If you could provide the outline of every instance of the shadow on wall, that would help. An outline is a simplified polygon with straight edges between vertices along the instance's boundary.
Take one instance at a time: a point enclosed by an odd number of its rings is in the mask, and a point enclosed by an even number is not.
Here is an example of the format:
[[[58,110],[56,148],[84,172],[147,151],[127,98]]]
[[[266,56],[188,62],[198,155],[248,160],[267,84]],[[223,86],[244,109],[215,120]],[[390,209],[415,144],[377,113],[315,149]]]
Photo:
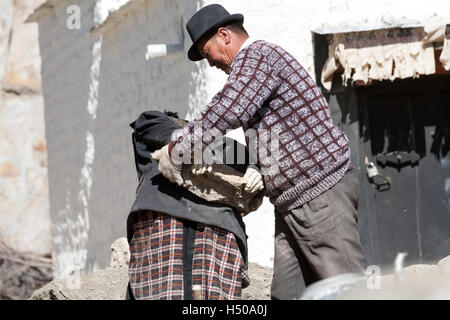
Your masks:
[[[95,29],[95,3],[81,5],[81,1],[60,1],[46,14],[39,18],[39,25],[47,138],[51,213],[54,252],[55,278],[64,277],[80,269],[85,274],[104,267],[108,264],[108,247],[114,239],[125,236],[127,215],[135,196],[136,178],[130,124],[144,111],[151,109],[178,111],[182,118],[190,111],[191,97],[196,95],[201,67],[188,61],[183,50],[146,60],[148,44],[180,44],[187,41],[183,31],[183,21],[195,12],[198,1],[131,1],[109,16],[102,24]],[[69,4],[79,6],[81,20],[80,29],[69,29],[66,24],[67,14],[66,9]]]

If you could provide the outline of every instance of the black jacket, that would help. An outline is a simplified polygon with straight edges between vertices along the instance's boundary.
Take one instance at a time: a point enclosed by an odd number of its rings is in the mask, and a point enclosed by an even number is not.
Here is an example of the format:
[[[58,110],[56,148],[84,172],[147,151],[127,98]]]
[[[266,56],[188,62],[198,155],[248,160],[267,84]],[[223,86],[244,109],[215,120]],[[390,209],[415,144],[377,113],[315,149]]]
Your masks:
[[[233,208],[223,205],[209,202],[195,195],[165,178],[158,170],[158,163],[152,158],[150,153],[159,149],[169,143],[173,131],[180,128],[164,113],[157,111],[148,111],[143,113],[130,125],[134,130],[132,136],[136,166],[138,177],[138,186],[136,192],[136,199],[132,206],[127,221],[127,238],[130,243],[132,236],[132,229],[133,213],[150,210],[164,213],[176,217],[219,227],[234,233],[246,263],[247,263],[247,236],[245,232],[245,226],[239,213]],[[232,165],[238,171],[246,170],[247,165]],[[226,156],[226,150],[223,155]]]

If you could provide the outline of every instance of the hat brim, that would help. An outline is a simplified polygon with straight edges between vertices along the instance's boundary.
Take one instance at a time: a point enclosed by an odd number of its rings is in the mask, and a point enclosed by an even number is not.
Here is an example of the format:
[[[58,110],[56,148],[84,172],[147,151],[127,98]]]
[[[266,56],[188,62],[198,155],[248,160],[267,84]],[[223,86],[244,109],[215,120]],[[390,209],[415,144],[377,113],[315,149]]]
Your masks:
[[[198,52],[197,45],[198,41],[202,39],[203,36],[215,28],[219,28],[222,26],[228,25],[232,22],[239,22],[243,23],[245,17],[241,14],[234,14],[220,20],[209,28],[210,29],[205,30],[198,40],[194,42],[188,51],[188,58],[192,61],[199,61],[205,58]]]

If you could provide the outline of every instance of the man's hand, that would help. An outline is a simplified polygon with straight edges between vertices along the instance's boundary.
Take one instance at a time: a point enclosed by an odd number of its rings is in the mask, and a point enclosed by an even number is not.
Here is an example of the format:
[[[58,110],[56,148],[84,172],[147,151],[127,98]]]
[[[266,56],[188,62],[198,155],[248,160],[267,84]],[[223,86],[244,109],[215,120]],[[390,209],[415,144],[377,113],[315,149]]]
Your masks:
[[[159,162],[158,169],[166,178],[175,183],[181,186],[183,183],[183,179],[181,175],[182,169],[182,163],[174,164],[171,160],[170,155],[168,151],[168,144],[162,148],[151,153],[153,159]]]
[[[259,172],[259,171],[251,167],[248,167],[244,176],[244,178],[246,181],[246,185],[245,189],[248,191],[249,190],[253,193],[257,191],[262,190],[264,186],[263,184],[263,180],[262,176]]]

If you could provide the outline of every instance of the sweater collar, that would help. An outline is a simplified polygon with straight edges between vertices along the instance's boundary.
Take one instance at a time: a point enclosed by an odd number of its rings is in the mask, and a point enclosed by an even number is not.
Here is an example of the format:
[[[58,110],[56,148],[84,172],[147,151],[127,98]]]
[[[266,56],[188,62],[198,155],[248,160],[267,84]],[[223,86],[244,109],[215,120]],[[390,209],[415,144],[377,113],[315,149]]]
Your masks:
[[[244,49],[251,44],[257,40],[251,37],[249,37],[241,46],[238,52],[238,53],[242,50]]]

